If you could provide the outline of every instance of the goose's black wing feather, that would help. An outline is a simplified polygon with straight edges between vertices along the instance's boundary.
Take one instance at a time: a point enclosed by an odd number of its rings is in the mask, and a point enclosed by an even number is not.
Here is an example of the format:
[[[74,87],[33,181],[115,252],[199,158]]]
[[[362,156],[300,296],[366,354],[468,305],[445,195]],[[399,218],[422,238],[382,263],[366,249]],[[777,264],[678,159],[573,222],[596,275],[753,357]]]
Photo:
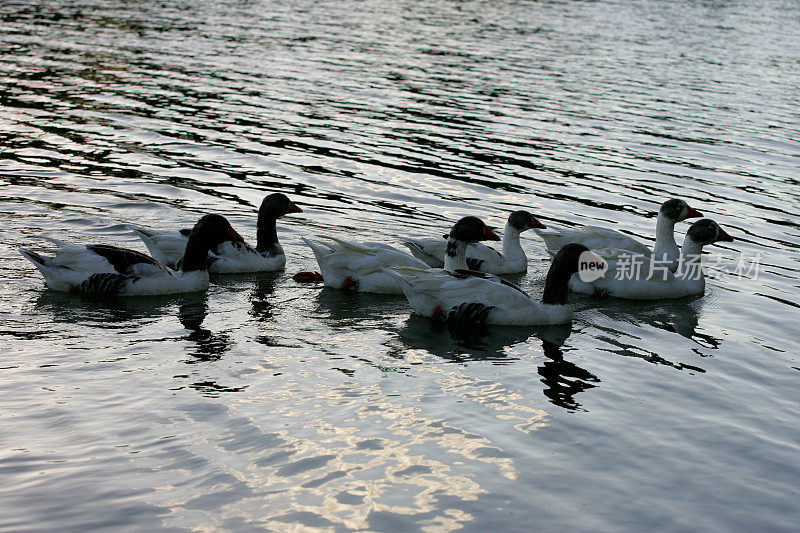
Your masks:
[[[77,291],[84,294],[95,296],[113,296],[118,294],[128,280],[136,281],[140,278],[121,274],[107,273],[98,273],[92,275],[76,287]]]
[[[132,265],[144,263],[158,265],[157,261],[151,257],[140,252],[109,245],[90,245],[86,248],[103,257],[111,263],[115,270],[121,274],[126,274]]]

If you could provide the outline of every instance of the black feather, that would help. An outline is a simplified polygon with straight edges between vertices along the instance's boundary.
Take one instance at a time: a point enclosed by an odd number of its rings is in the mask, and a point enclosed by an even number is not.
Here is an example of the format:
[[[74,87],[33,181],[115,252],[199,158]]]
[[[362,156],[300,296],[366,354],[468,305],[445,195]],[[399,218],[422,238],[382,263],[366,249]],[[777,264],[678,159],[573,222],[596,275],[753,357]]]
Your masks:
[[[77,290],[82,293],[95,296],[108,296],[117,295],[128,280],[136,281],[140,278],[120,274],[108,273],[100,273],[92,275],[77,286]]]
[[[108,260],[116,271],[121,274],[126,274],[133,265],[144,263],[148,264],[157,265],[157,261],[151,257],[137,251],[131,250],[109,245],[90,245],[86,248]]]
[[[450,310],[448,314],[448,321],[463,324],[481,324],[485,323],[487,316],[494,306],[490,306],[477,302],[465,302]]]
[[[485,261],[480,259],[472,258],[468,257],[467,259],[466,257],[466,262],[469,269],[470,270],[479,271],[481,266]]]

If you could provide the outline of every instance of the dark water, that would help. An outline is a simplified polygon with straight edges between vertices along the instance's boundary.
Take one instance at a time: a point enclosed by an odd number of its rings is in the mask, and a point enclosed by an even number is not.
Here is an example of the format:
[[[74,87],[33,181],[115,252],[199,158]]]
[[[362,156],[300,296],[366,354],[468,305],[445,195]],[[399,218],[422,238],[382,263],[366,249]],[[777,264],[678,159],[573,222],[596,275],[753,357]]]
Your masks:
[[[800,293],[800,5],[795,1],[491,2],[57,1],[0,3],[0,255],[0,529],[392,530],[684,531],[793,530],[800,521],[800,337],[796,330]],[[710,280],[704,297],[641,304],[574,297],[578,311],[572,327],[458,332],[410,316],[403,298],[342,293],[295,284],[290,274],[315,266],[299,236],[327,234],[356,238],[438,234],[460,215],[476,214],[500,229],[509,209],[527,208],[549,225],[614,224],[644,239],[652,239],[657,205],[669,197],[682,197],[737,238],[716,249],[728,269],[740,255],[761,257],[758,278]],[[289,256],[287,273],[216,277],[207,294],[97,302],[45,291],[39,274],[15,252],[19,245],[40,245],[40,233],[78,242],[111,242],[143,249],[123,224],[181,228],[205,212],[222,212],[251,240],[255,234],[255,208],[267,191],[284,191],[305,210],[280,222],[280,236]],[[520,282],[538,295],[547,264],[543,245],[532,236],[523,243],[532,262]]]

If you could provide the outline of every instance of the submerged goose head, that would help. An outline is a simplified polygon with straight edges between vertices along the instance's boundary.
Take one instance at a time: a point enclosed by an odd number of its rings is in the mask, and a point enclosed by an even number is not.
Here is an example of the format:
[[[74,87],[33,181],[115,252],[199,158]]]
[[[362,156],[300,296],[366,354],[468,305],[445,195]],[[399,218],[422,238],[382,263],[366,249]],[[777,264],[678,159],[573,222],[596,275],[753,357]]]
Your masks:
[[[524,210],[519,210],[511,213],[508,219],[508,225],[516,230],[520,233],[527,230],[536,228],[541,229],[546,229],[546,226],[541,223],[529,212]]]
[[[243,242],[243,238],[232,227],[225,217],[217,214],[210,214],[202,216],[191,231],[189,237],[181,264],[181,270],[185,271],[198,270],[205,270],[207,266],[207,258],[209,250],[213,250],[224,241]]]
[[[469,243],[473,243],[484,240],[500,241],[500,238],[481,220],[474,216],[466,216],[461,219],[454,225],[449,234],[449,239]]]
[[[724,231],[717,223],[710,219],[703,219],[694,223],[689,229],[686,236],[687,241],[690,240],[700,246],[706,245],[721,241],[730,242],[734,240],[731,236]]]
[[[688,205],[685,201],[678,199],[670,199],[663,203],[659,210],[659,214],[673,222],[673,223],[682,221],[691,218],[695,218],[704,216],[700,212]]]
[[[568,287],[569,281],[572,275],[578,272],[581,254],[589,250],[585,245],[574,243],[570,243],[563,246],[555,256],[546,277],[545,286],[542,298],[542,303],[556,305],[565,305],[568,300]]]

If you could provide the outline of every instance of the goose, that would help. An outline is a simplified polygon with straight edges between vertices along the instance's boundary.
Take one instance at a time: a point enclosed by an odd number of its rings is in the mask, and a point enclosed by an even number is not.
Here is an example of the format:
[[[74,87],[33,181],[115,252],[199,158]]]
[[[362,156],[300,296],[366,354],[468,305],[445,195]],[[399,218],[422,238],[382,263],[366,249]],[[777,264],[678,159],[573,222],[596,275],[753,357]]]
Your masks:
[[[207,290],[210,281],[207,269],[209,250],[228,240],[243,242],[242,238],[221,215],[210,214],[202,217],[190,232],[180,270],[174,270],[159,263],[151,257],[136,251],[109,245],[77,245],[50,238],[45,238],[59,247],[53,257],[45,257],[32,250],[20,248],[20,253],[34,264],[42,274],[49,288],[57,291],[82,293],[91,295],[118,296],[159,295]]]
[[[660,207],[656,223],[656,238],[653,250],[635,239],[618,231],[596,226],[586,226],[570,229],[533,229],[544,240],[548,253],[552,256],[559,250],[562,245],[571,242],[581,243],[591,249],[601,249],[612,248],[626,250],[649,257],[653,256],[673,273],[677,269],[680,250],[677,245],[674,236],[674,227],[676,223],[690,218],[702,217],[701,213],[688,205],[685,201],[678,199],[671,199],[664,202]]]
[[[473,243],[468,246],[466,252],[466,260],[469,269],[494,274],[509,274],[527,272],[527,257],[520,243],[520,234],[529,229],[542,229],[546,227],[527,211],[519,210],[510,214],[503,233],[501,253],[490,247],[480,243]],[[442,268],[446,246],[446,239],[419,239],[404,241],[403,244],[408,247],[412,255],[423,261],[431,267]]]
[[[616,249],[592,250],[607,262],[609,268],[600,279],[588,283],[574,277],[569,284],[575,292],[606,295],[620,298],[648,300],[674,298],[703,293],[705,289],[705,280],[701,266],[701,256],[703,247],[716,242],[734,240],[717,223],[709,219],[701,219],[693,224],[688,231],[678,258],[679,267],[674,273],[665,268],[655,258]]]
[[[273,193],[264,198],[258,212],[257,227],[257,242],[255,248],[244,242],[226,241],[209,251],[209,257],[212,261],[208,270],[213,273],[240,273],[284,270],[286,259],[284,251],[278,240],[276,225],[277,219],[287,214],[303,212],[283,193]],[[148,250],[157,261],[166,265],[178,265],[186,247],[188,236],[191,230],[185,229],[175,232],[159,232],[136,226],[128,226],[143,241]]]
[[[536,301],[516,285],[491,274],[466,270],[451,271],[432,269],[426,270],[404,267],[388,267],[384,271],[397,279],[414,312],[432,319],[469,323],[504,325],[551,325],[569,323],[572,318],[572,310],[568,303],[568,282],[571,276],[578,271],[579,256],[589,249],[581,244],[570,243],[563,246],[556,255],[548,272],[541,301]]]
[[[341,289],[353,288],[362,292],[390,294],[401,294],[403,290],[397,279],[383,271],[386,266],[398,266],[421,269],[429,269],[428,265],[420,260],[385,243],[380,242],[352,243],[331,237],[327,237],[333,244],[319,244],[305,238],[302,240],[311,248],[322,273],[300,272],[293,277],[298,281],[318,281],[321,276],[326,286]],[[469,216],[461,219],[455,224],[449,234],[445,254],[444,269],[466,269],[466,251],[468,244],[483,240],[500,240],[498,236],[477,217]]]

